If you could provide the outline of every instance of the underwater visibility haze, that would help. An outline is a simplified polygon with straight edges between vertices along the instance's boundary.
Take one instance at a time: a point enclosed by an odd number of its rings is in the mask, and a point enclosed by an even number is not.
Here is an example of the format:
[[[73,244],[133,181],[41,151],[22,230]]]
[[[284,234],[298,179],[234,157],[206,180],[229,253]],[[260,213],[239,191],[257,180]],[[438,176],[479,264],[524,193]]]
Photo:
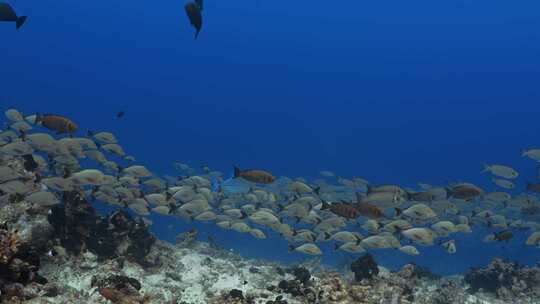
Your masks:
[[[496,257],[534,268],[540,260],[540,86],[540,3],[531,0],[369,1],[162,1],[39,1],[15,0],[0,3],[0,30],[2,59],[0,103],[6,115],[0,136],[0,190],[8,202],[0,216],[9,231],[25,228],[8,204],[38,204],[53,197],[30,197],[36,193],[54,193],[54,202],[44,204],[55,232],[48,237],[51,241],[39,248],[45,256],[53,246],[60,246],[75,257],[89,250],[102,262],[111,257],[90,241],[102,228],[75,223],[77,233],[70,234],[54,225],[68,226],[70,214],[53,221],[56,208],[78,199],[99,211],[88,220],[102,217],[110,223],[121,209],[136,221],[143,217],[150,231],[130,230],[135,239],[175,242],[188,236],[201,244],[175,245],[190,254],[208,254],[198,247],[208,243],[215,250],[234,251],[243,259],[256,259],[284,265],[318,264],[351,275],[351,263],[369,254],[379,266],[395,271],[412,262],[440,276],[461,275],[477,291],[471,267],[485,267]],[[109,287],[98,285],[99,294],[115,303]],[[508,303],[511,295],[492,289],[498,300]],[[30,177],[35,186],[7,184]],[[540,303],[540,295],[528,290],[529,303]],[[65,240],[79,237],[81,232],[86,241],[76,246]],[[0,279],[0,295],[11,294],[9,290]],[[137,259],[150,253],[136,246]],[[39,273],[57,274],[50,267]],[[27,164],[32,159],[40,165],[35,168]],[[80,198],[70,191],[82,191]]]

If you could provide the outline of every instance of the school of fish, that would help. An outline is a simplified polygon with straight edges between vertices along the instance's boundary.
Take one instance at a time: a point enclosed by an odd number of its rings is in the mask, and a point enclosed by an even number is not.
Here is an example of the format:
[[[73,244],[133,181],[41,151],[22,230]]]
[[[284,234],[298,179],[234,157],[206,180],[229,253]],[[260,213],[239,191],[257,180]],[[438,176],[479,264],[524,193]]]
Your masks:
[[[321,242],[332,242],[334,249],[354,253],[361,253],[374,250],[397,249],[400,254],[420,255],[424,246],[439,246],[450,255],[458,251],[459,245],[455,235],[471,233],[475,227],[487,228],[492,232],[484,237],[483,242],[510,242],[517,230],[528,232],[525,245],[540,248],[540,184],[527,184],[520,195],[512,195],[505,191],[516,187],[514,183],[519,173],[505,164],[485,164],[483,172],[490,175],[493,182],[502,191],[486,192],[475,184],[463,182],[440,186],[419,183],[415,190],[396,185],[373,185],[363,178],[346,179],[326,170],[320,172],[320,178],[310,181],[303,178],[277,177],[265,170],[234,167],[234,177],[225,178],[225,174],[204,165],[200,173],[188,165],[175,161],[173,167],[179,177],[158,176],[126,153],[114,133],[106,131],[90,131],[78,138],[79,126],[67,117],[51,114],[36,114],[25,116],[16,109],[5,110],[6,130],[0,132],[0,193],[12,195],[29,202],[37,208],[49,208],[61,202],[62,193],[66,191],[78,191],[91,200],[129,209],[136,215],[144,218],[152,213],[192,221],[210,222],[221,228],[247,234],[257,239],[278,235],[289,242],[289,250],[311,255],[322,255]],[[540,161],[540,148],[522,151],[522,155],[536,162]],[[17,160],[24,165],[25,174],[16,173],[13,160]]]

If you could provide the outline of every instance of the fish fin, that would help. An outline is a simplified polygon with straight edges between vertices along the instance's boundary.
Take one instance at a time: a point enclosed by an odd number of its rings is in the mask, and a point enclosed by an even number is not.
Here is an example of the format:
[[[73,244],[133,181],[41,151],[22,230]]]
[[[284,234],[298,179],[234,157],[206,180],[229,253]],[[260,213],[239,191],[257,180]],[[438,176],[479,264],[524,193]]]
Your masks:
[[[483,173],[490,172],[490,166],[488,164],[484,163],[483,166],[483,170],[481,172]]]
[[[277,204],[278,212],[282,212],[284,210],[284,206],[280,204]]]
[[[242,172],[240,168],[239,167],[235,165],[234,167],[233,165],[234,171],[234,178],[240,177]]]
[[[200,29],[196,29],[195,36],[194,35],[194,40],[197,40],[198,36],[200,32]]]
[[[359,246],[362,240],[359,236],[355,235],[356,239],[357,239],[356,244],[358,246]]]
[[[320,191],[321,187],[319,186],[315,188],[314,187],[313,192],[318,196],[320,195]]]
[[[248,217],[247,213],[246,213],[243,211],[241,211],[242,217],[241,215],[240,219],[244,219]]]
[[[19,30],[24,24],[27,18],[27,16],[21,16],[17,18],[16,23],[16,29]]]
[[[295,247],[294,246],[289,244],[288,249],[289,252],[291,252],[295,250]]]
[[[334,246],[334,251],[340,250],[339,249],[340,247],[338,243],[335,243]]]
[[[331,238],[331,236],[328,232],[324,232],[325,241],[326,240],[327,240]]]
[[[295,217],[297,225],[300,221],[302,219],[299,217]]]
[[[396,212],[396,216],[400,216],[402,213],[403,212],[402,209],[395,207],[397,208],[394,208]]]

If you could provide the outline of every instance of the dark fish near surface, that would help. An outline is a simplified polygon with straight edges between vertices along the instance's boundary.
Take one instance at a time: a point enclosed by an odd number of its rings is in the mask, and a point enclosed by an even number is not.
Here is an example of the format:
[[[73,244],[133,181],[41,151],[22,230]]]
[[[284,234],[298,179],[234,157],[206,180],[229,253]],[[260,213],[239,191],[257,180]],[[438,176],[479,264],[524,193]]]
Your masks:
[[[342,202],[340,203],[335,203],[329,204],[323,201],[322,204],[321,210],[328,210],[337,215],[346,218],[351,219],[355,219],[359,217],[361,215],[359,211],[356,207],[351,204]]]
[[[67,118],[57,115],[47,114],[42,115],[37,115],[36,119],[36,123],[41,123],[45,127],[53,131],[56,131],[57,134],[68,133],[74,133],[77,131],[78,127],[74,122]]]
[[[202,27],[202,13],[201,15],[202,8],[195,2],[191,2],[185,5],[185,10],[188,17],[190,21],[190,24],[196,29],[195,36],[196,40]]]
[[[16,28],[19,29],[25,22],[27,18],[26,16],[17,16],[17,15],[11,6],[7,3],[0,2],[0,21],[9,22],[15,22],[16,24]]]
[[[236,166],[234,166],[234,178],[236,178],[240,177],[248,181],[256,183],[267,184],[273,183],[275,181],[275,177],[271,174],[268,172],[261,170],[252,170],[254,169],[242,170],[240,169]]]

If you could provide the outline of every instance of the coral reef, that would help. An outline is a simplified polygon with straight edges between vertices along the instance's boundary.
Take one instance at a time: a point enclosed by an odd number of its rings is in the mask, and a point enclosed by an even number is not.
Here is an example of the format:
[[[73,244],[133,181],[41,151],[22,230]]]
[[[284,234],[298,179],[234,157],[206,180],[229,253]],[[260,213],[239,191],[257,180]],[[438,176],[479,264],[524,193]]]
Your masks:
[[[354,273],[356,281],[360,281],[364,279],[369,279],[374,276],[378,275],[379,271],[377,264],[373,258],[370,254],[366,254],[355,261],[351,265],[351,271]]]
[[[485,267],[481,268],[472,268],[465,276],[465,280],[470,286],[473,292],[480,291],[484,291],[493,293],[499,298],[503,300],[511,301],[524,296],[535,298],[540,298],[540,266],[530,267],[526,267],[514,262],[507,261],[497,258]]]
[[[47,280],[38,274],[40,263],[40,259],[31,244],[23,243],[17,231],[10,231],[6,223],[0,226],[0,301],[13,301],[31,298],[37,296],[25,289],[25,285],[32,283],[46,284]]]
[[[55,234],[64,248],[69,252],[76,254],[82,253],[86,249],[96,254],[100,260],[118,257],[123,257],[145,265],[145,256],[150,252],[151,245],[155,242],[155,237],[148,232],[148,227],[141,219],[137,220],[132,219],[124,210],[117,211],[106,217],[99,216],[94,209],[78,191],[63,192],[63,203],[56,206],[52,209],[49,219],[54,228]]]

